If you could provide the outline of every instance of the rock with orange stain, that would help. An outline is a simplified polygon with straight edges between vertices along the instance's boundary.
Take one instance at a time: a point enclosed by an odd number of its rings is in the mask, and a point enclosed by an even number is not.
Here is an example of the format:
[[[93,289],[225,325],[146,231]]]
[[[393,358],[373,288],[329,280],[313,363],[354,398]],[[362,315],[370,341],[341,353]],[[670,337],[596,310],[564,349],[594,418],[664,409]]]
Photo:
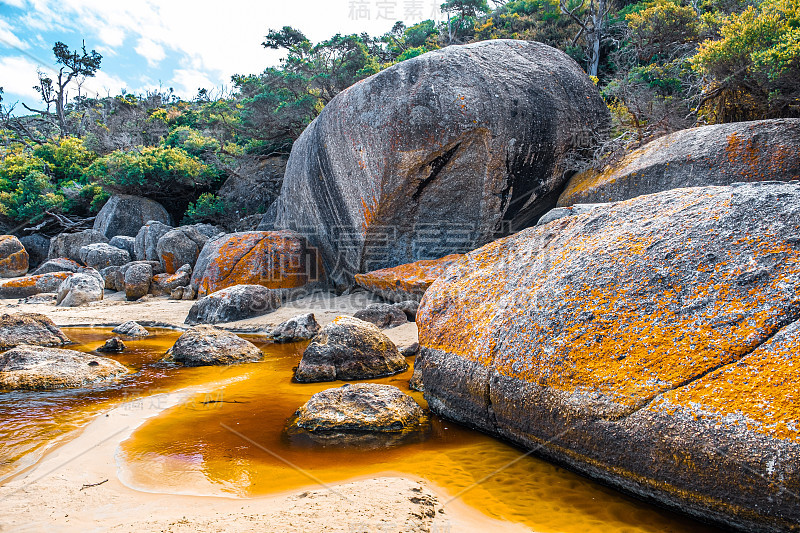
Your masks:
[[[352,286],[355,274],[472,250],[498,237],[531,225],[554,204],[569,175],[592,156],[594,146],[605,138],[610,122],[609,113],[593,82],[568,55],[543,43],[497,39],[436,50],[396,64],[338,94],[294,143],[286,170],[282,191],[275,205],[274,227],[307,233],[310,242],[321,250],[326,271],[336,286]]]
[[[262,232],[256,231],[226,234],[211,240],[204,247],[197,261],[191,282],[192,287],[196,289],[198,299],[219,290],[236,285],[260,285],[272,289],[283,289],[288,293],[320,281],[322,274],[316,250],[310,247],[301,235],[288,231]]]
[[[419,301],[430,286],[449,266],[462,258],[463,254],[452,254],[441,258],[433,260],[423,260],[390,268],[382,269],[362,274],[355,274],[355,280],[358,285],[387,299],[397,302],[412,300]]]
[[[4,283],[0,284],[0,299],[11,299],[24,298],[42,293],[52,293],[58,291],[60,284],[74,274],[71,272],[56,272],[44,274],[24,277],[10,280]]]
[[[17,314],[3,314],[0,318],[0,350],[6,350],[21,345],[32,345],[52,347],[66,345],[72,342],[47,316],[34,313],[21,313]]]
[[[706,126],[681,131],[659,138],[632,152],[619,162],[600,172],[589,170],[572,177],[558,201],[559,206],[599,202],[615,202],[643,195],[677,188],[712,185],[729,185],[735,182],[780,181],[800,180],[800,119],[777,119]]]
[[[21,242],[15,236],[9,235],[0,235],[0,278],[10,278],[22,276],[27,273],[29,266],[28,261],[29,257],[27,252]]]
[[[628,492],[708,520],[749,531],[790,531],[800,523],[800,507],[795,496],[800,488],[800,422],[797,391],[800,303],[800,183],[770,183],[679,189],[637,198],[533,228],[478,249],[447,270],[427,291],[417,316],[422,351],[415,365],[422,375],[426,399],[433,412],[507,438],[545,457]]]
[[[154,275],[150,286],[150,294],[156,296],[171,295],[172,291],[179,287],[184,287],[190,284],[192,269],[187,263],[181,267],[173,274],[166,273]]]

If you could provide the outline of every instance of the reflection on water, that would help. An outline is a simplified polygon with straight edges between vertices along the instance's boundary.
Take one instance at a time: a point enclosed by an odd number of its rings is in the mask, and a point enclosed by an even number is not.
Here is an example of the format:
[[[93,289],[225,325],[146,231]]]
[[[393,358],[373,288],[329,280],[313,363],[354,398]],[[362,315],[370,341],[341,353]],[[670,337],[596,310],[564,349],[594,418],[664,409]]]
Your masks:
[[[125,341],[130,350],[115,358],[137,372],[110,386],[54,393],[0,393],[0,443],[0,469],[9,470],[24,452],[85,423],[94,415],[118,401],[195,385],[228,384],[201,394],[147,422],[122,444],[123,480],[134,487],[166,493],[225,494],[245,497],[277,492],[380,473],[397,472],[427,479],[492,517],[522,523],[539,532],[710,532],[714,529],[630,499],[569,472],[529,456],[521,459],[522,451],[482,434],[433,417],[427,433],[419,438],[388,443],[384,446],[344,447],[287,435],[283,428],[295,410],[315,393],[343,383],[297,384],[290,380],[304,346],[259,343],[257,338],[246,337],[260,346],[267,356],[262,363],[224,367],[185,368],[158,362],[180,333],[160,329],[155,336],[137,341]],[[107,329],[72,329],[66,330],[84,352],[98,348],[111,334]],[[373,381],[400,387],[426,408],[422,395],[408,390],[409,373]]]

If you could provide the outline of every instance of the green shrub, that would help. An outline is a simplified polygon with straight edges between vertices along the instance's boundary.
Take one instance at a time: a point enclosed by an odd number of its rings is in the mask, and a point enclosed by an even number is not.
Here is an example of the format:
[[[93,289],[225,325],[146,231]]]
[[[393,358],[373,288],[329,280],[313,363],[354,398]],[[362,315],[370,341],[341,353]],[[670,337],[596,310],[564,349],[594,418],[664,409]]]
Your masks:
[[[189,205],[184,220],[185,223],[220,223],[224,218],[226,211],[226,205],[224,200],[213,194],[205,193],[200,195],[197,201]]]

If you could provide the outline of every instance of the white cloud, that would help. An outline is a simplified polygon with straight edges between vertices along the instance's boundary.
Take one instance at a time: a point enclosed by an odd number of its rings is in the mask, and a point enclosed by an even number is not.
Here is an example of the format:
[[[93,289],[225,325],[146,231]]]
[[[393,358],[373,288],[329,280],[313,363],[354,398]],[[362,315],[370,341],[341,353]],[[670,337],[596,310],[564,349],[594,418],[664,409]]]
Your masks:
[[[120,27],[107,26],[105,27],[101,27],[98,32],[98,38],[106,45],[110,47],[116,47],[120,46],[124,43],[125,33]]]
[[[166,56],[166,54],[163,47],[149,39],[143,38],[138,41],[137,47],[135,49],[137,53],[146,58],[149,65],[153,67],[157,66]]]
[[[39,99],[39,94],[32,88],[37,79],[37,65],[25,57],[17,56],[15,57],[6,57],[0,58],[0,83],[7,95],[7,100],[12,100],[12,98],[8,98],[11,95],[19,97]]]
[[[3,4],[4,3],[5,3],[13,7],[22,8],[25,6],[25,0],[4,0]]]
[[[174,71],[174,77],[171,83],[173,88],[180,94],[187,98],[195,97],[199,89],[204,88],[210,90],[214,89],[218,84],[210,79],[204,72],[188,69],[178,69]]]
[[[14,29],[4,18],[0,17],[0,43],[8,46],[24,50],[29,48],[29,44],[23,41],[14,33]]]
[[[86,79],[82,85],[82,94],[90,96],[114,96],[120,94],[122,89],[128,89],[128,84],[118,77],[107,74],[101,70],[97,72],[95,76]]]

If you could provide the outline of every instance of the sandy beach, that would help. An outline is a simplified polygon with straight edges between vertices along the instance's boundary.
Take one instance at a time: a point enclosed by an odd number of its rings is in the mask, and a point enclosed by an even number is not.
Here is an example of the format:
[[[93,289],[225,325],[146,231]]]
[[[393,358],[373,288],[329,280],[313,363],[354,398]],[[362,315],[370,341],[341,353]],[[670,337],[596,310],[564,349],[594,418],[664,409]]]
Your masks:
[[[117,459],[118,446],[145,422],[202,390],[193,388],[160,395],[158,402],[139,402],[134,410],[122,404],[101,414],[89,424],[49,451],[38,462],[0,485],[0,531],[161,531],[178,532],[201,531],[300,531],[385,532],[528,531],[522,527],[493,520],[457,500],[446,504],[450,496],[440,489],[410,476],[391,472],[381,472],[339,484],[323,486],[311,480],[304,490],[248,499],[153,493],[133,489],[125,484],[123,470]],[[59,308],[43,304],[20,304],[15,300],[0,301],[0,313],[36,312],[48,315],[60,326],[114,325],[130,320],[185,328],[183,322],[193,302],[154,298],[138,303],[125,302],[122,293],[109,293],[104,301],[80,308]],[[268,315],[223,325],[227,329],[256,332],[299,314],[313,312],[322,326],[342,314],[351,314],[374,300],[365,293],[339,297],[326,293],[319,293],[291,303]],[[410,323],[385,332],[399,346],[407,346],[417,340],[416,324]]]

